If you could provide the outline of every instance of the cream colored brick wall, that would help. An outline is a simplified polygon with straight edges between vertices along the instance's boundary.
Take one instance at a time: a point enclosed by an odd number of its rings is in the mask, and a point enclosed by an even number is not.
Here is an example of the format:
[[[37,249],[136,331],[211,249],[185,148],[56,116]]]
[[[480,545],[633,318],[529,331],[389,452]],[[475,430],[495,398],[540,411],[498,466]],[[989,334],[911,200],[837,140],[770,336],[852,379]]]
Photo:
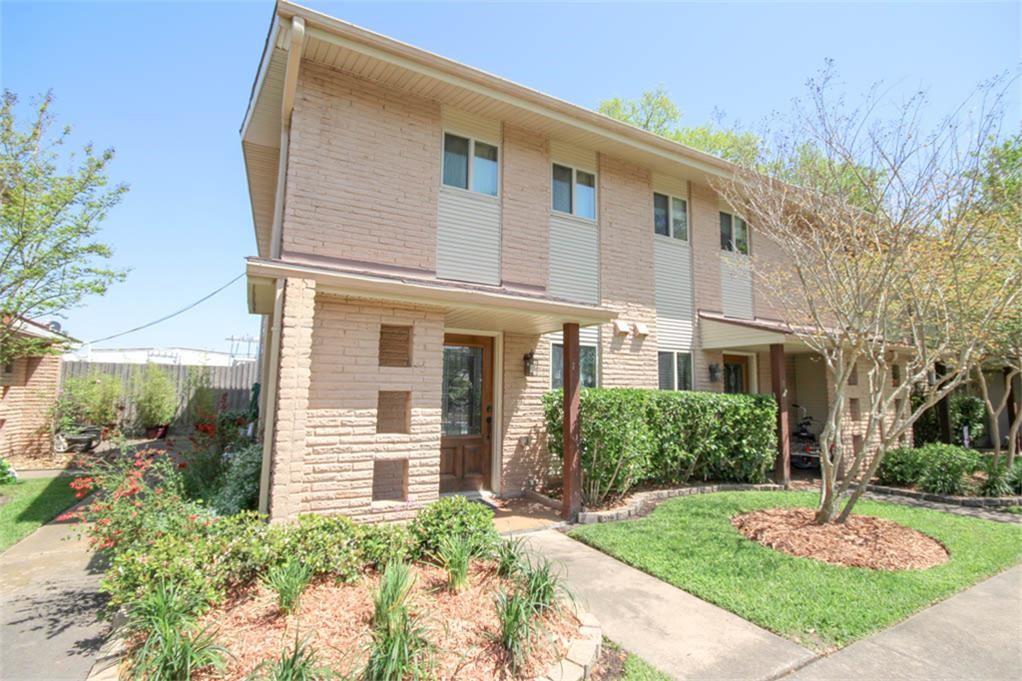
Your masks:
[[[598,217],[600,226],[601,292],[602,304],[618,313],[619,318],[631,324],[638,322],[646,324],[650,333],[644,339],[631,331],[626,335],[615,335],[613,325],[606,325],[601,329],[600,384],[605,387],[658,387],[655,302],[654,288],[651,174],[648,170],[601,154],[599,158],[598,187]]]
[[[550,194],[551,170],[547,138],[506,124],[503,130],[502,220],[501,262],[504,285],[522,285],[546,290],[548,276],[549,242],[548,219],[551,202]]]
[[[283,251],[431,272],[435,271],[437,200],[440,177],[441,141],[440,105],[353,77],[305,60],[300,71],[291,131],[283,237]]]
[[[36,462],[43,464],[51,458],[52,450],[50,423],[51,410],[57,397],[61,361],[58,354],[38,357],[24,357],[14,360],[14,371],[11,385],[0,386],[0,444],[0,457],[12,459],[17,467]]]
[[[345,515],[361,520],[395,520],[411,518],[419,507],[439,497],[439,469],[443,327],[443,312],[432,308],[405,307],[319,295],[315,304],[315,327],[312,340],[312,374],[308,412],[308,436],[301,511]],[[372,503],[374,460],[407,461],[407,502]],[[379,367],[379,332],[381,324],[412,325],[412,363],[410,367]],[[411,420],[409,433],[377,433],[377,406],[380,391],[409,392],[411,396]],[[388,479],[376,492],[392,489],[394,468],[383,467]]]
[[[550,388],[550,344],[542,336],[511,334],[505,334],[503,350],[503,412],[502,429],[503,437],[501,494],[508,496],[521,495],[526,488],[539,486],[545,482],[550,466],[542,401],[542,397]],[[525,376],[522,357],[529,352],[534,352],[534,376]]]

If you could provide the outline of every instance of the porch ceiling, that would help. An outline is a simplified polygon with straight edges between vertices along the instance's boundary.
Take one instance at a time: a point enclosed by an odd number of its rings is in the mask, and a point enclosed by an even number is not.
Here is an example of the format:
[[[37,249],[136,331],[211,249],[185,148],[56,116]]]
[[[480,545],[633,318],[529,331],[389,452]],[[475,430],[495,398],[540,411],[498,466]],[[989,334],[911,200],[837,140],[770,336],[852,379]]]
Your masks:
[[[719,314],[700,311],[699,315],[702,348],[708,350],[724,350],[767,351],[771,345],[782,344],[786,353],[792,354],[813,352],[805,343],[792,333],[790,327],[780,322],[770,320],[754,319],[750,320],[729,318]]]
[[[487,287],[461,286],[407,278],[391,278],[258,258],[249,258],[247,266],[250,313],[268,314],[273,304],[276,280],[290,277],[316,280],[317,293],[367,300],[420,305],[444,309],[446,328],[485,331],[501,331],[525,334],[542,334],[561,330],[564,323],[578,323],[581,327],[606,323],[617,317],[613,311],[601,307],[515,294]]]

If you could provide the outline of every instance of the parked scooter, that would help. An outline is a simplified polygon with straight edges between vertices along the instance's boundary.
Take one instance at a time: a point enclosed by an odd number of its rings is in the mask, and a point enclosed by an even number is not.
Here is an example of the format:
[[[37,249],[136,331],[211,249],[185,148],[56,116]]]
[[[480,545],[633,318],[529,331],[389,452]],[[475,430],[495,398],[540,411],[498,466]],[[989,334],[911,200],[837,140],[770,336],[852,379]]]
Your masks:
[[[799,410],[799,420],[795,429],[792,433],[791,444],[791,465],[796,468],[803,469],[820,468],[820,451],[817,437],[812,431],[813,418],[804,407],[797,404],[791,405]]]

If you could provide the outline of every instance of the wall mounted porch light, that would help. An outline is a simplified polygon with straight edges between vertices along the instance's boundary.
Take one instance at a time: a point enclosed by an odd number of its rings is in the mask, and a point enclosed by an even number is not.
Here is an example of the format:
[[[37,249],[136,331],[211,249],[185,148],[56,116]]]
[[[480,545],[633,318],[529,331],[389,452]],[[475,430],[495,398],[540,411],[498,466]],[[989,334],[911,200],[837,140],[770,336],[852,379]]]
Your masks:
[[[531,351],[523,355],[523,365],[524,375],[528,377],[534,376],[535,370],[535,363],[534,352]]]
[[[708,365],[709,382],[715,383],[720,380],[720,365],[717,363],[712,363]]]

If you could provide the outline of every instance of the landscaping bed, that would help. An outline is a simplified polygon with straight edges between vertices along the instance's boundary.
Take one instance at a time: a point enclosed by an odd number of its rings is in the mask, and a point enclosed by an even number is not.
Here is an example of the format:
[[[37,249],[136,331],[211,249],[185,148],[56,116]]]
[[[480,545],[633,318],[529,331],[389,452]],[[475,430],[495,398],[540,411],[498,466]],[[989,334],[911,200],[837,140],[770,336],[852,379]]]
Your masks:
[[[664,501],[647,518],[585,526],[571,531],[569,535],[631,565],[770,630],[819,651],[832,650],[884,628],[1022,560],[1022,527],[924,509],[862,500],[855,507],[859,515],[886,519],[937,540],[948,552],[948,561],[927,569],[887,570],[839,566],[775,550],[747,538],[732,525],[733,517],[766,509],[813,509],[819,497],[813,493],[743,491],[688,496]]]

